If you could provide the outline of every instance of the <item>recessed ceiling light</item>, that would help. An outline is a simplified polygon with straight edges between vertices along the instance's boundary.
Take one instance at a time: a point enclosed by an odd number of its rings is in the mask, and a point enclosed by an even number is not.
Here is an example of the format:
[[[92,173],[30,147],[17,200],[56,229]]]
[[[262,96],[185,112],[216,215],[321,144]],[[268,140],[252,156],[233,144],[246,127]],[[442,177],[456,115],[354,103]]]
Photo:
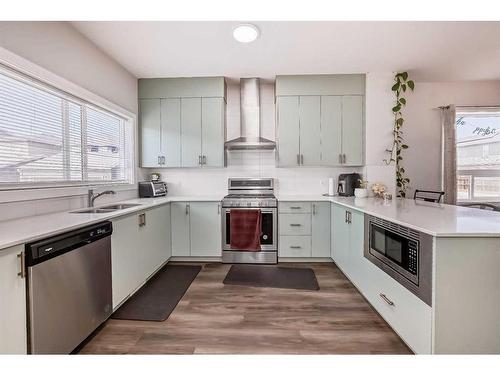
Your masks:
[[[236,41],[243,43],[248,43],[252,42],[258,38],[260,33],[259,29],[254,25],[250,24],[244,24],[237,26],[233,31],[233,36]]]

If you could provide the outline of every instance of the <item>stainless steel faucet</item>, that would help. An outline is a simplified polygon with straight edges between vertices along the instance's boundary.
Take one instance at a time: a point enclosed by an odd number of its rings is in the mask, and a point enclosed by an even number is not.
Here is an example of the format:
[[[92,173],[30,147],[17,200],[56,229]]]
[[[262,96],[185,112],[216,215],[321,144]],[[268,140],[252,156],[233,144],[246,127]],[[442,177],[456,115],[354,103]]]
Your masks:
[[[94,194],[94,190],[93,189],[89,189],[88,194],[88,207],[93,207],[95,199],[103,195],[112,194],[112,195],[116,194],[115,191],[109,190],[104,191],[99,193]]]

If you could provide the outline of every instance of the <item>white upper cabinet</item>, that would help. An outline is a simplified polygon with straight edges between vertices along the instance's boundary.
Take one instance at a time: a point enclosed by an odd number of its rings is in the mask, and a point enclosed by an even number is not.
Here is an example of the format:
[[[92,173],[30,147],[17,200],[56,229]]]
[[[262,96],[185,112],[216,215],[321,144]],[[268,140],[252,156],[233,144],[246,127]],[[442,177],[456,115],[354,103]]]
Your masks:
[[[177,167],[181,166],[181,143],[179,142],[181,134],[181,104],[180,99],[176,98],[172,99],[161,99],[161,149],[165,159],[164,167]]]
[[[276,80],[276,90],[278,110],[277,123],[278,166],[362,166],[364,162],[364,85],[365,79],[364,75],[326,75],[324,76],[278,76]]]
[[[224,148],[224,132],[225,104],[223,98],[202,98],[202,162],[204,166],[211,167],[219,167],[224,165],[224,155],[222,151]]]
[[[345,165],[356,166],[363,165],[363,148],[364,144],[363,127],[364,129],[363,122],[364,114],[363,107],[363,96],[342,96],[342,144],[343,164]]]
[[[299,116],[300,138],[300,165],[311,166],[316,166],[321,164],[321,131],[320,122],[321,107],[320,103],[321,99],[320,96],[299,96]]]
[[[223,77],[205,77],[203,78],[175,78],[143,79],[139,80],[140,120],[142,167],[224,167],[225,110],[226,85]]]
[[[277,129],[278,149],[278,162],[279,166],[298,166],[300,161],[299,140],[299,97],[295,96],[296,97],[278,97],[277,100],[278,125]]]
[[[201,98],[181,98],[181,147],[182,153],[181,155],[182,167],[196,167],[202,165],[201,140]]]
[[[342,96],[321,96],[321,138],[326,146],[322,148],[322,164],[327,166],[341,164],[342,162],[341,156],[342,152]]]
[[[142,156],[141,163],[143,167],[156,167],[161,166],[163,154],[162,156],[160,144],[161,140],[160,134],[161,112],[161,108],[160,99],[140,99],[140,111],[141,137],[141,148]]]

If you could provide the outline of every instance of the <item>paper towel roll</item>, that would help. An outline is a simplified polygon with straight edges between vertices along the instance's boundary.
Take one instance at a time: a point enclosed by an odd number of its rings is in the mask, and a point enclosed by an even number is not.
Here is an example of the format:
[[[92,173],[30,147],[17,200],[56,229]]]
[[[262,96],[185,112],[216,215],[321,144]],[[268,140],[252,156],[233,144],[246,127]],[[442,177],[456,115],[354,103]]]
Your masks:
[[[328,195],[333,196],[334,194],[335,189],[334,188],[334,178],[329,178],[328,181]]]

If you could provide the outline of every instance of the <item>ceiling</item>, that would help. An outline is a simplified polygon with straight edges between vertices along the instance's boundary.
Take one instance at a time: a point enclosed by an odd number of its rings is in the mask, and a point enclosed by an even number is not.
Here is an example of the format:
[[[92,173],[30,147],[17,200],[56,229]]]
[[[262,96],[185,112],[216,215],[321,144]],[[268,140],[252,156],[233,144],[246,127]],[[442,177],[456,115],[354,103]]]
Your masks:
[[[71,22],[79,31],[138,78],[194,76],[259,77],[271,79],[278,74],[303,74],[356,73],[410,70],[414,79],[421,81],[452,81],[500,79],[500,22],[354,22],[346,21],[324,22],[253,22],[261,31],[261,37],[251,44],[240,44],[232,38],[232,30],[238,22],[183,22],[161,21],[155,22],[89,21],[83,22]]]

